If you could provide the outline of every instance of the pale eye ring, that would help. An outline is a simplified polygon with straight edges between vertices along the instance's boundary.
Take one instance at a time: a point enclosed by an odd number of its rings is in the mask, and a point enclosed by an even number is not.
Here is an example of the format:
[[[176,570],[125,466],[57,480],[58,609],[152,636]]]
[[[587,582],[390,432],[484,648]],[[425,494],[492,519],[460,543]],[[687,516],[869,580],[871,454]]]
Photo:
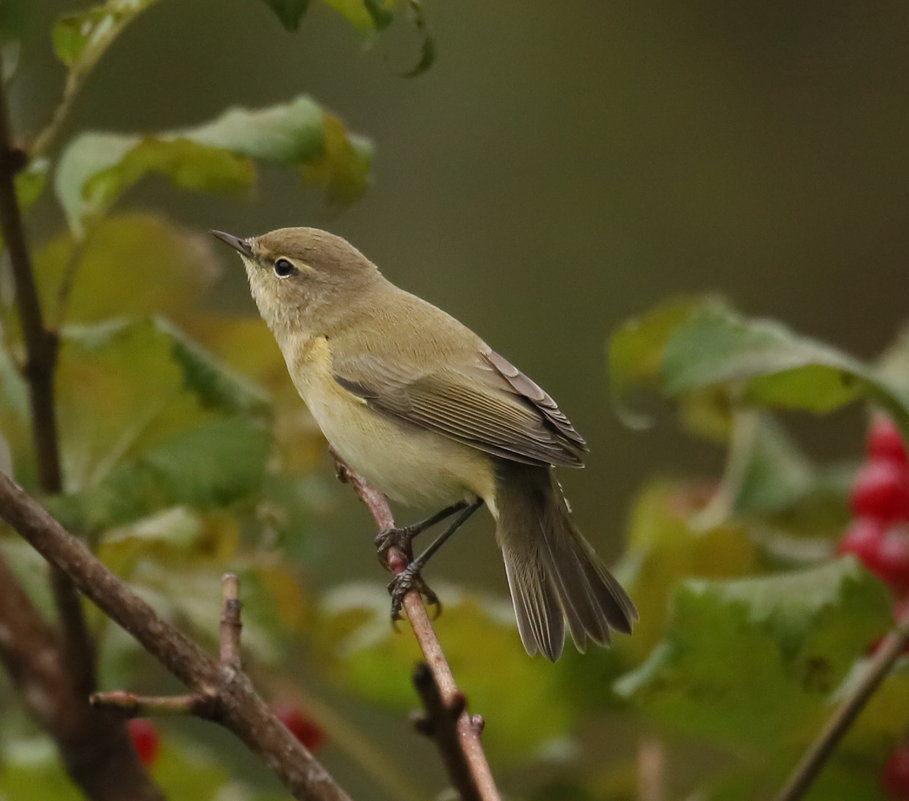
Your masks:
[[[278,258],[274,263],[273,268],[275,275],[280,278],[287,278],[299,271],[297,269],[287,258]]]

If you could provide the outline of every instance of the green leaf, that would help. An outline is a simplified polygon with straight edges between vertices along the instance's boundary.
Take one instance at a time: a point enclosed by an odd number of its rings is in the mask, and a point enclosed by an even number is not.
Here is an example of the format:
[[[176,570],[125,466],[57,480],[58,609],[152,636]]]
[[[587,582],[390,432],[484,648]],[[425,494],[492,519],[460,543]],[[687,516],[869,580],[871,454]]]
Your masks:
[[[741,523],[724,519],[707,528],[695,526],[693,522],[713,490],[702,485],[653,481],[638,494],[630,514],[629,541],[618,570],[640,611],[640,619],[631,638],[620,640],[621,647],[639,658],[647,654],[662,635],[665,627],[669,596],[681,581],[692,576],[720,578],[740,577],[753,573],[758,566],[759,554],[749,532]]]
[[[899,386],[904,394],[909,395],[909,325],[905,325],[899,332],[894,341],[879,358],[877,366],[881,374],[892,384]]]
[[[809,741],[828,712],[831,695],[872,640],[887,628],[891,620],[890,599],[884,586],[850,557],[816,567],[773,576],[725,581],[689,580],[676,590],[666,634],[644,664],[620,680],[616,689],[657,721],[731,748],[766,748]]]
[[[712,306],[687,319],[667,342],[660,372],[662,386],[671,396],[720,385],[745,402],[784,406],[820,413],[829,412],[862,396],[875,400],[900,417],[904,424],[909,420],[909,394],[873,368],[830,346],[796,334],[778,322],[744,317],[729,309]]]
[[[410,0],[409,6],[414,25],[421,36],[421,47],[419,60],[412,68],[404,73],[402,77],[411,78],[421,75],[430,69],[436,59],[436,46],[435,39],[428,27],[425,16],[423,3],[418,0]]]
[[[21,212],[26,213],[39,198],[45,187],[48,175],[50,162],[42,157],[30,161],[25,168],[16,174],[14,182],[17,199]],[[4,244],[2,233],[0,233],[0,251]]]
[[[123,320],[89,326],[69,326],[63,332],[58,375],[59,417],[63,439],[63,459],[71,490],[95,486],[117,463],[148,451],[199,425],[226,417],[248,416],[252,424],[261,425],[267,420],[270,407],[258,391],[215,361],[166,321],[153,318]],[[103,400],[103,412],[99,410],[99,398]]]
[[[232,417],[199,424],[150,449],[112,467],[103,479],[89,489],[65,497],[53,508],[67,525],[85,532],[98,532],[111,527],[124,525],[165,508],[182,504],[201,509],[219,508],[260,491],[265,472],[265,466],[271,443],[270,433],[259,424],[246,418]]]
[[[714,297],[676,299],[624,324],[610,342],[610,369],[614,394],[620,404],[634,394],[655,390],[679,400],[685,410],[694,412],[701,433],[723,433],[717,412],[743,404],[779,406],[819,413],[829,412],[857,399],[871,400],[890,412],[904,431],[909,432],[909,380],[905,377],[906,347],[896,349],[876,368],[827,345],[800,335],[778,322],[744,317]],[[645,416],[624,414],[632,425],[649,421]]]
[[[326,5],[332,8],[340,14],[355,28],[362,34],[370,34],[383,29],[389,25],[392,20],[394,6],[400,4],[395,0],[322,0]]]
[[[231,108],[211,122],[195,127],[145,136],[93,132],[80,135],[64,150],[55,177],[55,189],[72,231],[82,237],[86,225],[109,208],[123,193],[148,173],[161,173],[179,187],[195,191],[245,193],[255,184],[254,159],[296,167],[304,180],[321,188],[331,203],[347,203],[360,195],[367,185],[371,149],[365,141],[348,133],[338,119],[304,95],[287,103],[257,110]]]
[[[740,480],[732,496],[731,510],[742,514],[765,515],[777,513],[790,508],[803,499],[814,489],[817,479],[816,470],[802,451],[798,449],[779,422],[768,414],[754,414],[748,435]],[[727,472],[723,482],[731,478]]]
[[[638,395],[648,391],[654,391],[660,389],[660,372],[669,338],[691,317],[707,308],[722,304],[718,298],[685,297],[669,300],[645,314],[628,320],[614,332],[610,339],[608,350],[609,377],[612,396],[618,412],[626,424],[632,427],[644,427],[650,423],[650,415],[633,411],[631,406],[639,401]]]
[[[393,20],[395,6],[401,5],[401,0],[323,0],[324,4],[338,12],[355,28],[362,34],[369,35],[386,28]],[[310,0],[263,0],[278,18],[286,30],[296,31],[310,4]]]
[[[80,243],[65,233],[53,238],[35,256],[35,271],[40,293],[46,304],[48,317],[56,322],[88,323],[135,315],[165,314],[182,324],[195,322],[200,316],[200,303],[220,270],[220,263],[212,251],[209,235],[182,227],[154,214],[135,213],[106,216],[92,230],[92,235]],[[54,301],[63,306],[55,308]]]
[[[54,50],[58,58],[74,72],[82,71],[94,64],[103,52],[132,20],[142,11],[157,0],[108,0],[108,2],[61,18],[55,25],[52,31],[52,38]]]
[[[907,710],[909,706],[909,660],[904,655],[870,698],[867,705],[851,727],[841,747],[850,754],[884,753],[905,736],[907,725]],[[841,700],[850,694],[868,670],[868,659],[857,663],[847,679],[837,692],[837,698]]]
[[[298,29],[300,22],[308,9],[310,0],[265,0],[266,5],[268,5],[277,16],[286,30],[290,31],[294,31]]]
[[[843,504],[819,503],[826,479],[794,444],[776,418],[760,410],[747,408],[734,411],[724,474],[709,503],[696,515],[695,526],[706,527],[720,524],[735,514],[763,518],[798,511],[810,511],[821,529],[840,526],[845,522],[834,514],[843,510]],[[811,509],[800,509],[808,500],[816,501]]]

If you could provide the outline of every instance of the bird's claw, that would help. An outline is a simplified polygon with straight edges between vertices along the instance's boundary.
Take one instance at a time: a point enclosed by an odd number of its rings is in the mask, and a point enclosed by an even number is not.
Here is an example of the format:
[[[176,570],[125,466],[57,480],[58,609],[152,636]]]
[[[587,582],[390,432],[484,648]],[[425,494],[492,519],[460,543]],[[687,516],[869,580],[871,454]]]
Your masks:
[[[413,560],[412,541],[415,535],[410,527],[392,527],[382,531],[376,536],[374,541],[376,546],[378,559],[383,566],[388,566],[388,555],[390,550],[395,548],[401,551],[409,563]]]
[[[391,610],[391,618],[393,624],[402,618],[401,612],[405,596],[412,590],[416,590],[433,610],[432,617],[436,619],[441,613],[442,605],[435,592],[429,587],[420,574],[418,565],[410,564],[404,570],[397,574],[387,586],[390,595],[392,599]]]

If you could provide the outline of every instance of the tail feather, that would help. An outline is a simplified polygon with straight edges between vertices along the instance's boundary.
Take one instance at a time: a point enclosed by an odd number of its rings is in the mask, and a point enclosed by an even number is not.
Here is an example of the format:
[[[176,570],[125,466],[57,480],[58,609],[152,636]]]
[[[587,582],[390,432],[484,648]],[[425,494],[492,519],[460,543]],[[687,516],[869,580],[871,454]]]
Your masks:
[[[576,648],[583,651],[588,640],[604,646],[611,642],[611,628],[629,634],[638,614],[632,601],[575,527],[561,489],[549,469],[513,464],[501,465],[496,496],[499,543],[502,549],[520,635],[529,655],[541,652],[554,661],[562,653],[566,624]]]

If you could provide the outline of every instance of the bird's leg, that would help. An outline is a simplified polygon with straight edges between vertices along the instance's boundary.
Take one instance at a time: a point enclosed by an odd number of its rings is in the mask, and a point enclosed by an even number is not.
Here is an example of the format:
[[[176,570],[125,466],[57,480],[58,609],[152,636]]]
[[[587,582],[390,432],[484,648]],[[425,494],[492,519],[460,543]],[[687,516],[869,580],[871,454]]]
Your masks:
[[[437,523],[460,511],[468,506],[468,501],[461,501],[445,508],[426,519],[417,523],[406,526],[389,528],[382,531],[374,538],[380,563],[385,566],[387,562],[387,553],[390,548],[397,547],[405,554],[408,562],[413,562],[412,541],[416,536]]]
[[[431,557],[463,524],[483,503],[483,499],[477,499],[471,502],[463,502],[443,511],[448,513],[442,517],[436,516],[436,521],[457,511],[458,515],[440,535],[417,557],[410,560],[406,568],[395,576],[389,584],[388,589],[392,599],[391,613],[393,622],[399,619],[405,593],[415,588],[433,605],[440,608],[438,598],[422,579],[420,572]]]

